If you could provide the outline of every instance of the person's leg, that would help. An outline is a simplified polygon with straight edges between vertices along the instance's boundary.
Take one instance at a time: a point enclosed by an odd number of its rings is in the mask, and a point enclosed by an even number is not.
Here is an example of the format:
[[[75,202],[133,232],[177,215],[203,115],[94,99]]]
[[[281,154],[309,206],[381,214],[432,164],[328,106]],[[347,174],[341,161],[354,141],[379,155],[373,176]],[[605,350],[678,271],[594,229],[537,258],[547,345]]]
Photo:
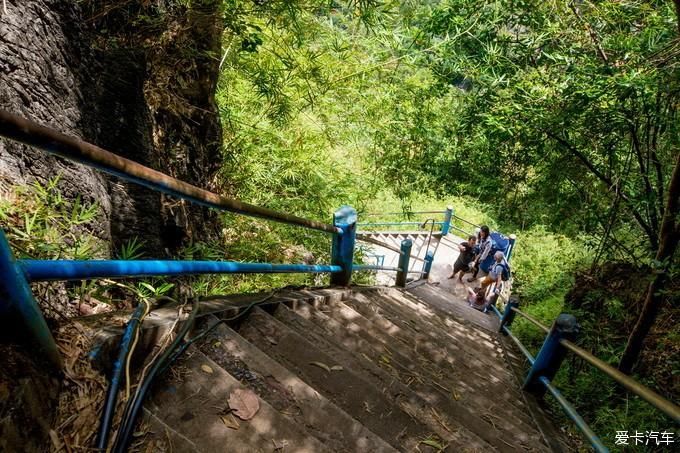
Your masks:
[[[473,266],[471,270],[472,273],[473,271],[473,275],[466,280],[469,282],[470,282],[474,281],[477,277],[479,270],[479,263],[475,263],[477,264]]]
[[[463,278],[466,273],[470,271],[470,269],[469,265],[464,265],[461,270],[459,276],[458,280],[462,283],[463,282]]]
[[[447,278],[451,279],[454,278],[457,273],[462,270],[462,266],[460,263],[456,262],[457,263],[454,263],[452,274]]]

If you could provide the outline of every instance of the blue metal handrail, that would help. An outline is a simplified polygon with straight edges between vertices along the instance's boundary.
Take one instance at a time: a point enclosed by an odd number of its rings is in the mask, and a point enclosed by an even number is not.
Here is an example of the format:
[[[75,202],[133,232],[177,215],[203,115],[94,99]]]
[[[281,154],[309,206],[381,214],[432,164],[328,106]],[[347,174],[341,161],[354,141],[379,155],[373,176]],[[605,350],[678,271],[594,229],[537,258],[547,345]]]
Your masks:
[[[363,227],[368,226],[402,226],[421,225],[421,222],[368,222],[364,223],[358,223],[358,225]],[[443,222],[435,222],[436,225],[443,225],[446,223],[442,221]]]
[[[250,204],[205,190],[120,156],[77,138],[68,136],[6,111],[0,110],[0,135],[35,147],[52,154],[92,167],[121,178],[157,191],[195,203],[220,210],[291,224],[332,234],[342,234],[342,230],[336,226]]]
[[[158,260],[18,260],[18,264],[25,272],[27,278],[30,282],[64,280],[79,280],[101,278],[133,278],[159,276],[193,275],[204,274],[239,274],[262,273],[335,273],[342,272],[342,267],[333,265],[272,264],[268,263],[244,263],[229,261],[192,261]]]
[[[370,265],[358,264],[354,264],[353,266],[353,270],[363,271],[372,270],[395,271],[400,272],[403,270],[401,268],[379,265]]]
[[[564,411],[581,431],[590,442],[595,451],[604,453],[610,450],[604,445],[600,439],[565,397],[561,393],[558,389],[551,384],[550,380],[543,376],[540,376],[539,380],[553,396],[563,409]]]
[[[447,235],[451,226],[451,221],[453,214],[453,208],[449,206],[443,211],[418,211],[409,214],[443,214],[444,217],[442,221],[433,221],[433,226],[437,225],[441,226],[441,235]],[[404,226],[423,226],[422,222],[405,221],[403,222],[366,222],[358,223],[358,226],[365,227]],[[401,213],[396,213],[387,213],[381,214],[386,216],[397,215]],[[382,215],[377,213],[370,214],[376,216]]]
[[[295,225],[333,234],[332,264],[328,265],[312,265],[199,261],[185,261],[151,260],[145,261],[99,260],[82,261],[68,260],[15,260],[3,231],[0,228],[0,293],[4,295],[0,303],[0,313],[10,314],[21,320],[52,362],[60,368],[61,359],[55,342],[29,287],[29,282],[56,280],[77,280],[81,279],[162,276],[216,273],[331,273],[331,283],[345,285],[351,281],[352,261],[355,241],[356,211],[349,207],[342,207],[335,215],[332,225],[249,204],[210,192],[169,176],[76,138],[70,137],[8,112],[0,110],[0,135],[36,147],[45,151],[98,169],[129,181],[208,207]]]
[[[645,400],[659,410],[671,417],[676,423],[680,423],[680,407],[662,397],[652,390],[610,366],[588,352],[578,347],[572,341],[579,329],[572,315],[560,315],[551,328],[545,326],[537,320],[518,309],[518,302],[511,298],[506,304],[504,314],[500,313],[496,307],[492,305],[492,309],[500,319],[499,331],[510,337],[530,363],[531,368],[524,384],[525,389],[541,395],[540,387],[547,390],[552,394],[565,412],[583,434],[597,452],[608,452],[608,449],[571,404],[551,382],[568,350],[574,353],[603,372],[611,378]],[[546,333],[546,337],[538,356],[534,357],[517,337],[509,329],[517,313]]]
[[[445,211],[441,210],[437,211],[436,209],[431,211],[412,211],[396,212],[374,213],[367,213],[361,214],[366,217],[375,216],[402,216],[409,217],[416,214],[445,214]]]
[[[54,339],[32,294],[29,283],[41,281],[188,275],[196,274],[295,273],[330,273],[332,284],[345,286],[351,283],[352,270],[362,270],[362,265],[352,266],[356,237],[357,213],[349,206],[342,206],[334,215],[332,225],[253,205],[210,192],[117,155],[77,138],[68,136],[6,111],[0,110],[0,135],[97,169],[148,188],[212,208],[294,225],[332,234],[331,265],[278,264],[266,263],[241,263],[229,261],[131,260],[49,260],[15,259],[2,229],[0,229],[0,294],[4,295],[0,302],[0,314],[13,314],[23,322],[39,345],[54,364],[61,368],[61,359]],[[408,259],[405,266],[392,269],[380,266],[384,270],[397,270],[399,278],[405,279],[408,268]],[[447,234],[452,210],[446,210],[442,233]]]

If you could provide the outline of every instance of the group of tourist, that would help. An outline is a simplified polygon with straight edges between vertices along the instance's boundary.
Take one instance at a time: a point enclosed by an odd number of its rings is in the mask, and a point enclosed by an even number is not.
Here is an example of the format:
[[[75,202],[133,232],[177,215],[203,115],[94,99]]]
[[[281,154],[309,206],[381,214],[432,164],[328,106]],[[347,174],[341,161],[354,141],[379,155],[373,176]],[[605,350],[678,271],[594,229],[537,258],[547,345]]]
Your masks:
[[[474,289],[468,289],[470,306],[486,309],[490,303],[494,303],[503,288],[503,281],[509,280],[510,274],[510,268],[503,251],[495,251],[494,256],[494,261],[488,269],[482,269],[481,263],[485,261],[493,249],[493,244],[490,231],[488,226],[484,225],[478,229],[476,236],[471,234],[467,240],[458,245],[460,253],[453,267],[453,271],[448,278],[452,279],[458,275],[458,281],[462,283],[464,274],[471,271],[472,275],[466,281],[471,282],[476,280],[480,270],[486,273],[481,282],[481,287]],[[490,285],[494,285],[492,293],[487,295]]]

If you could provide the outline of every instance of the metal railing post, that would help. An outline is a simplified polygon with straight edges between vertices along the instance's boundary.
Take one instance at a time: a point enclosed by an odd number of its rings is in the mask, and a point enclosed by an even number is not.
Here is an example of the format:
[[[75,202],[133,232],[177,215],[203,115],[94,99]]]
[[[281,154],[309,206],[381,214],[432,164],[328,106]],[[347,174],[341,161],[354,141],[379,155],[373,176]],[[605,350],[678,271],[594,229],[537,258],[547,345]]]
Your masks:
[[[512,233],[509,237],[509,242],[505,252],[505,256],[507,261],[509,262],[511,258],[514,248],[516,239],[516,235]]]
[[[425,257],[425,262],[423,267],[423,271],[422,278],[428,281],[434,257],[434,252],[430,250],[428,250]]]
[[[23,270],[14,258],[4,232],[0,228],[0,312],[4,330],[17,330],[20,336],[27,337],[26,332],[20,332],[13,322],[17,321],[21,327],[26,329],[46,355],[50,362],[59,369],[63,366],[56,343],[37,303],[34,298],[25,274]]]
[[[353,258],[356,238],[357,211],[353,208],[345,205],[338,209],[334,214],[334,226],[341,229],[343,233],[338,233],[333,236],[332,247],[332,264],[342,266],[342,272],[331,274],[331,285],[348,286],[351,282]]]
[[[528,374],[523,386],[523,389],[533,393],[538,396],[543,396],[546,390],[546,388],[540,380],[540,377],[545,377],[550,380],[553,379],[566,355],[567,351],[559,342],[564,339],[574,341],[579,329],[576,319],[573,315],[561,313],[557,318],[553,324]]]
[[[453,207],[451,206],[447,206],[444,216],[444,220],[442,225],[441,234],[444,236],[448,234],[450,227],[453,214]]]
[[[395,285],[399,287],[406,287],[406,281],[409,268],[409,263],[412,245],[412,240],[408,239],[404,239],[401,243],[401,251],[398,263],[399,270],[397,272]]]
[[[519,308],[519,302],[517,298],[511,297],[505,307],[504,313],[500,321],[499,332],[500,332],[506,335],[508,334],[503,330],[505,326],[510,327],[515,317],[515,312],[512,308]]]

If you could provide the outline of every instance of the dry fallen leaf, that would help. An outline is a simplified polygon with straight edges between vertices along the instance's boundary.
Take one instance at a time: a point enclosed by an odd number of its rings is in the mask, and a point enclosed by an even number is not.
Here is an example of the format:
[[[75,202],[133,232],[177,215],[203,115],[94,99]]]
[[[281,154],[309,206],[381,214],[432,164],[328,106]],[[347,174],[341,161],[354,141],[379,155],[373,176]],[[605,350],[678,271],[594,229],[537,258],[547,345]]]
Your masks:
[[[250,420],[258,411],[260,407],[259,399],[253,391],[249,389],[237,389],[230,393],[228,401],[229,407],[233,410],[234,414],[243,420]]]
[[[329,368],[331,369],[329,370],[334,371],[341,371],[345,369],[341,366],[339,365],[335,365]]]
[[[201,369],[206,373],[208,374],[212,374],[213,373],[213,369],[207,365],[201,365]]]
[[[229,428],[234,430],[238,430],[240,426],[237,419],[231,414],[226,414],[228,415],[223,415],[222,414],[221,419],[225,425]]]
[[[314,365],[323,369],[330,373],[331,372],[331,368],[327,365],[321,362],[310,362],[310,365]]]
[[[418,444],[422,444],[435,448],[437,452],[441,452],[445,450],[448,445],[443,445],[439,442],[430,438],[426,438],[428,439],[421,440]]]
[[[288,444],[289,443],[285,440],[282,440],[281,443],[277,443],[277,441],[273,439],[272,440],[272,441],[274,445],[274,451],[276,451],[283,450]]]
[[[53,446],[55,450],[53,451],[59,451],[62,447],[61,441],[59,440],[59,436],[55,430],[50,430],[49,432],[49,436]]]

